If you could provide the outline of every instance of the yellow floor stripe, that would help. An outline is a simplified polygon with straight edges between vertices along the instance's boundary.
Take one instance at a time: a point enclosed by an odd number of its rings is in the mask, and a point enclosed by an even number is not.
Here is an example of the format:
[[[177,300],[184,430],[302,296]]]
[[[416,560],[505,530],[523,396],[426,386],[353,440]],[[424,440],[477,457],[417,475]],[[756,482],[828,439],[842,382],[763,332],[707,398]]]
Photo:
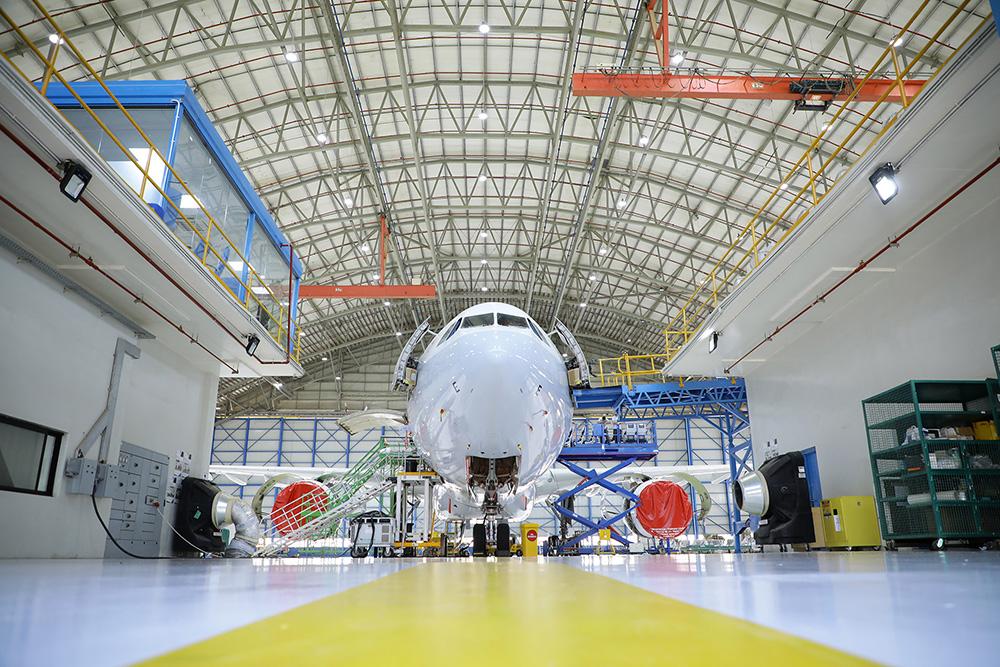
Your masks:
[[[636,665],[869,665],[874,664],[798,637],[681,602],[563,564],[519,559],[496,562],[451,561],[426,563],[220,635],[143,663],[147,665],[356,665]]]

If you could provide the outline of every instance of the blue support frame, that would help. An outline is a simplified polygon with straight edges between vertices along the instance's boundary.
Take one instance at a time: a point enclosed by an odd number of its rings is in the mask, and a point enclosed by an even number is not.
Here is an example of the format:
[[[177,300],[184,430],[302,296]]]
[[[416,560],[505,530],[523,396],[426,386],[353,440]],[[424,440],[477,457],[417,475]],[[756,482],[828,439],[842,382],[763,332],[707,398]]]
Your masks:
[[[694,448],[692,431],[695,425],[701,434],[717,433],[719,445],[711,450],[730,468],[730,477],[725,483],[726,529],[736,537],[742,525],[741,513],[731,497],[733,482],[753,467],[752,443],[749,433],[750,420],[745,383],[742,378],[722,378],[713,380],[644,384],[637,385],[630,389],[625,386],[574,390],[574,401],[578,409],[604,409],[614,411],[619,421],[653,420],[654,425],[657,420],[683,422],[685,450],[673,463],[685,462],[689,465],[709,462],[701,455],[707,451]],[[692,506],[697,515],[697,498],[692,489]],[[737,537],[734,547],[738,554],[742,549]],[[695,536],[699,535],[700,527],[693,521]],[[574,519],[587,526],[588,522]],[[659,452],[655,458],[659,464]]]
[[[605,489],[629,499],[637,505],[639,498],[629,490],[609,480],[610,476],[635,462],[636,458],[628,458],[609,468],[599,472],[595,470],[582,468],[572,462],[559,458],[560,463],[585,480],[583,483],[559,495],[553,506],[556,512],[563,516],[586,526],[587,530],[560,546],[560,550],[570,549],[602,529],[610,528],[632,511],[631,508],[623,511],[611,517],[594,522],[591,518],[583,516],[561,505],[565,500],[578,494],[596,484]],[[616,531],[611,531],[611,537],[626,547],[631,543]]]

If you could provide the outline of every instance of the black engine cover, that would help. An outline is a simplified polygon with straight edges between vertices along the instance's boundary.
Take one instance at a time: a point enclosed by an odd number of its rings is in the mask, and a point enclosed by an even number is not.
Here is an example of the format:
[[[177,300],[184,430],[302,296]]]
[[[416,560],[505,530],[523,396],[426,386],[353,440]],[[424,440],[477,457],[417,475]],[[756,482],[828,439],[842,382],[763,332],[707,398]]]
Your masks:
[[[754,535],[757,544],[799,544],[815,542],[815,536],[809,494],[808,482],[805,475],[804,458],[801,452],[796,451],[780,455],[765,462],[758,470],[766,481],[769,499],[768,509],[761,517],[761,523]]]
[[[176,519],[176,529],[183,537],[174,536],[174,549],[176,553],[195,552],[192,545],[205,552],[222,552],[225,546],[220,537],[216,536],[212,518],[213,500],[220,491],[218,486],[206,480],[188,477],[181,482]]]

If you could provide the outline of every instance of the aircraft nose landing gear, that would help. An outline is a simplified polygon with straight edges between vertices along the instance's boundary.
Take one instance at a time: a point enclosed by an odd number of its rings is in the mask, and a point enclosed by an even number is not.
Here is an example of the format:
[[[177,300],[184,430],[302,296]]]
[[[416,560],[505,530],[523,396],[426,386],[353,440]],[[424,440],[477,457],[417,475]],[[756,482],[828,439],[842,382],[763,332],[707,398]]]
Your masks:
[[[473,525],[473,557],[483,557],[490,555],[491,545],[493,555],[500,557],[511,557],[510,525],[505,522],[497,522],[495,518],[487,517],[484,523]]]

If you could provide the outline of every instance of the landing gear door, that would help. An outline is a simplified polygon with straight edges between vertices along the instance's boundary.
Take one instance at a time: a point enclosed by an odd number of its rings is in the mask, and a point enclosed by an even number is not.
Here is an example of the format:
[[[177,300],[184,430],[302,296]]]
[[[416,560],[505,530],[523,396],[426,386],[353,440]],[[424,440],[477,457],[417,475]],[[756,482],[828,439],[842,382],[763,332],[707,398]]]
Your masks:
[[[555,322],[556,331],[563,342],[569,349],[573,356],[566,362],[567,368],[570,374],[570,382],[571,386],[590,386],[590,377],[589,366],[585,356],[581,348],[575,338],[569,330],[558,318]]]
[[[417,361],[413,355],[415,349],[417,345],[429,329],[429,318],[426,318],[417,328],[404,346],[396,363],[389,386],[391,391],[400,391],[411,388],[416,385],[417,367]]]

